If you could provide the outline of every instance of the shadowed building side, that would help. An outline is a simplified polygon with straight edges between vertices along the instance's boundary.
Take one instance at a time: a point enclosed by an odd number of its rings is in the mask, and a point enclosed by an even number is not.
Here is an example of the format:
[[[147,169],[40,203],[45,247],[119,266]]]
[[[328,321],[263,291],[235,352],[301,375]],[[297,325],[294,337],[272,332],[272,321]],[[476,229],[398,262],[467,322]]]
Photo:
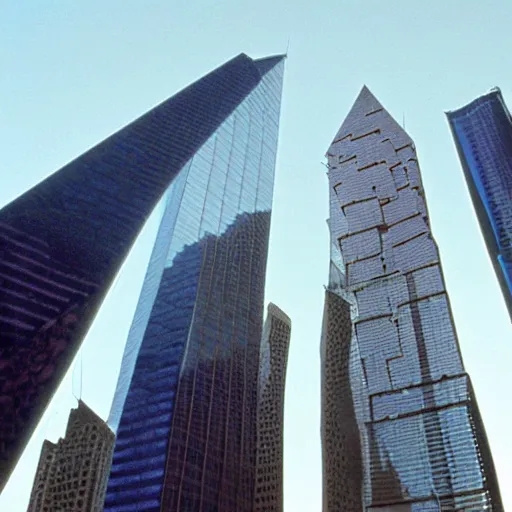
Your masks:
[[[65,437],[54,444],[47,440],[44,441],[31,495],[28,512],[75,511],[80,512],[102,512],[110,461],[115,437],[105,422],[80,400],[77,408],[71,411],[68,422]]]
[[[265,324],[261,343],[258,394],[256,473],[256,477],[253,512],[283,512],[283,441],[285,388],[288,354],[291,332],[291,322],[288,316],[274,304],[270,303],[267,310],[267,318]]]
[[[370,430],[370,452],[372,473],[371,477],[372,487],[372,497],[374,506],[379,507],[379,512],[412,512],[412,505],[407,503],[408,493],[401,483],[399,475],[393,466],[388,452],[380,453],[379,444],[376,438],[376,433]]]
[[[321,425],[323,472],[323,512],[360,512],[363,508],[363,480],[362,451],[357,420],[355,412],[350,376],[350,367],[352,326],[349,303],[332,291],[326,290],[325,297],[321,350],[321,364],[322,384],[321,393],[322,415]]]
[[[241,54],[163,103],[87,152],[0,210],[0,491],[5,484],[24,447],[74,356],[114,278],[144,223],[169,185],[217,129],[254,90],[272,63],[253,60]]]

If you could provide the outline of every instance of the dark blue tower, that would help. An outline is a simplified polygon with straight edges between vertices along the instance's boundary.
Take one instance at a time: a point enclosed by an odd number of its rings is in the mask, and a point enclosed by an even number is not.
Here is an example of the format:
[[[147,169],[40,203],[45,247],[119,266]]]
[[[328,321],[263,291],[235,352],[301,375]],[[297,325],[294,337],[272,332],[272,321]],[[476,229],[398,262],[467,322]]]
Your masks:
[[[254,94],[266,73],[280,62],[280,58],[255,61],[241,54],[166,101],[81,156],[0,210],[0,490],[4,485],[42,414],[78,349],[114,277],[148,216],[176,176],[182,176],[215,134],[244,102],[256,101]],[[244,133],[262,129],[265,113],[263,108],[260,119],[237,120],[236,130]],[[192,274],[199,264],[191,254],[186,271]],[[159,295],[165,301],[174,301],[172,291],[162,290]],[[175,307],[187,312],[186,296]],[[251,137],[242,135],[236,138],[244,146]],[[247,153],[248,162],[256,158],[252,146]],[[274,152],[262,151],[261,158],[272,159]],[[219,150],[215,150],[219,158],[230,158]],[[179,336],[181,326],[177,324],[172,327]],[[198,282],[192,278],[189,294]],[[170,279],[187,279],[187,273]],[[162,314],[173,315],[174,310],[168,309]],[[170,201],[179,201],[176,195],[171,194]],[[249,172],[248,180],[256,179]],[[185,315],[179,321],[186,324]]]
[[[253,511],[256,464],[258,377],[262,331],[264,291],[284,61],[282,56],[252,62],[261,80],[188,160],[169,189],[167,206],[163,216],[127,342],[109,421],[117,436],[105,504],[105,511]]]
[[[460,109],[447,113],[448,119],[471,196],[490,256],[502,290],[509,313],[512,319],[512,119],[499,89],[495,88],[491,92],[476,99]]]

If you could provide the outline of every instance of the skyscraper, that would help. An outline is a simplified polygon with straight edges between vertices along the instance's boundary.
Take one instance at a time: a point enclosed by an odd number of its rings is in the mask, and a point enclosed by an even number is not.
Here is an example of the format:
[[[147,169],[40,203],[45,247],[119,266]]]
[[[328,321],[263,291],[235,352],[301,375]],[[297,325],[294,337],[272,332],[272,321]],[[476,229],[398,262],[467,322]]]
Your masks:
[[[271,167],[275,151],[272,140],[277,132],[276,107],[279,103],[280,81],[274,88],[262,84],[276,78],[282,58],[255,61],[241,54],[169,99],[84,154],[0,210],[0,491],[80,345],[117,272],[145,221],[174,178],[195,172],[201,174],[200,179],[208,179],[208,161],[221,169],[227,159],[243,156],[250,171],[236,177],[223,189],[225,181],[210,180],[207,188],[209,196],[225,197],[226,201],[206,210],[200,233],[215,232],[220,207],[222,211],[222,229],[235,220],[235,214],[250,211],[257,196],[257,210],[266,211],[251,221],[244,217],[256,230],[256,218],[267,216],[272,190],[269,172],[256,173],[253,169]],[[197,200],[188,201],[184,208],[201,208],[206,186],[197,182],[188,187],[199,186]],[[202,215],[197,209],[190,225],[182,221],[178,229],[194,231]],[[221,132],[228,136],[233,132],[233,143],[211,145]],[[173,201],[179,201],[184,178],[174,189]],[[181,239],[186,243],[196,242],[196,236],[184,234]],[[255,112],[244,118],[240,112]]]
[[[274,304],[270,304],[264,328],[260,354],[257,425],[256,485],[253,512],[283,512],[283,439],[284,415],[284,398],[288,353],[291,331],[291,322],[287,315]]]
[[[352,512],[363,510],[362,493],[363,477],[361,447],[358,425],[353,402],[350,374],[350,364],[352,328],[350,304],[333,291],[326,290],[325,298],[321,346],[321,378],[322,382],[321,421],[322,454],[323,464],[323,512],[341,511]]]
[[[447,113],[449,122],[471,196],[490,256],[502,290],[509,313],[512,319],[512,119],[499,89],[495,88],[491,92],[476,99],[460,109]]]
[[[249,94],[243,98],[184,164],[168,193],[168,202],[161,223],[126,346],[109,422],[117,434],[105,505],[105,511],[154,510],[194,511],[199,510],[251,511],[254,499],[257,433],[258,376],[262,330],[264,289],[284,61],[283,55],[249,62],[258,77]],[[194,130],[189,128],[188,137],[194,137]]]
[[[362,510],[356,502],[361,479],[363,508],[369,511],[503,510],[490,452],[469,377],[464,370],[443,277],[437,247],[432,236],[414,143],[369,91],[364,87],[328,150],[330,209],[331,256],[325,339],[337,336],[342,344],[332,361],[329,352],[324,353],[324,376],[338,375],[340,380],[323,378],[323,445],[336,447],[331,451],[332,461],[324,451],[324,476],[329,484],[325,492],[332,492],[332,473],[336,467],[339,474],[347,469],[347,456],[352,456],[357,475],[352,478],[351,487],[343,491],[326,511],[339,510],[340,500],[351,499],[352,506],[343,510]],[[339,447],[335,446],[333,422],[341,425]],[[352,440],[355,423],[358,427],[360,458]],[[339,325],[332,325],[333,306],[340,310]],[[349,304],[352,320],[350,328],[347,324]]]
[[[60,439],[56,444],[46,440],[43,445],[29,505],[28,512],[68,511],[79,512],[100,512],[102,509],[106,486],[109,465],[114,443],[114,435],[106,423],[80,400],[78,406],[71,411],[64,439]]]

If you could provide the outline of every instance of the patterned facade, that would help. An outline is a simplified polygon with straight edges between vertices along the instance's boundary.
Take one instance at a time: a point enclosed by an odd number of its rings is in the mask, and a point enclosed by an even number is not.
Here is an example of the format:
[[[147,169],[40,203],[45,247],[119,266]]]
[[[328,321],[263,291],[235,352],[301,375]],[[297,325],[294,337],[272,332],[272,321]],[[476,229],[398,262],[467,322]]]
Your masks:
[[[467,105],[447,114],[472,199],[493,265],[502,289],[509,312],[512,319],[512,118],[499,89],[496,88],[489,93],[476,99]]]
[[[346,512],[359,512],[363,510],[362,494],[363,476],[361,448],[357,421],[354,406],[350,378],[350,364],[352,328],[350,304],[337,294],[327,290],[325,296],[321,349],[322,399],[321,409],[322,413],[321,425],[323,470],[323,512],[341,511]]]
[[[260,352],[259,386],[258,394],[257,431],[256,477],[253,512],[283,512],[283,438],[284,416],[284,399],[288,353],[291,331],[291,322],[288,316],[274,304],[269,304],[267,317],[264,328]]]
[[[57,511],[90,512],[101,512],[105,494],[108,471],[115,436],[105,422],[100,418],[80,400],[77,409],[71,410],[65,437],[55,444],[46,440],[43,445],[29,505],[28,512],[53,512]]]
[[[250,92],[222,122],[185,164],[168,191],[168,199],[128,338],[109,420],[117,435],[105,503],[105,511],[214,511],[251,511],[254,499],[257,429],[258,375],[263,317],[263,304],[284,61],[283,56],[251,61],[252,70],[259,78]],[[232,76],[234,88],[242,76]]]
[[[257,62],[241,54],[169,99],[84,154],[0,210],[0,492],[3,487],[43,412],[74,357],[115,276],[148,216],[176,177],[186,175],[193,159],[196,167],[216,161],[220,170],[228,158],[222,145],[211,146],[212,136],[223,126],[227,137],[236,132],[234,138],[244,149],[250,139],[257,145],[243,150],[249,167],[258,167],[260,156],[268,169],[274,152],[271,140],[277,130],[275,108],[262,106],[262,76],[279,81],[271,69],[277,59],[267,59]],[[235,177],[226,188],[226,197],[234,197],[234,204],[226,202],[223,216],[231,215],[230,222],[253,201],[258,187],[258,208],[263,210],[271,195],[271,175],[251,172],[240,196],[234,189],[241,184],[241,176]],[[246,110],[259,103],[259,114],[246,119],[236,114],[236,126],[225,123],[243,103]],[[222,198],[224,182],[220,179],[209,186],[210,193]],[[219,211],[213,209],[210,223],[201,227],[214,234]],[[275,103],[280,92],[279,85],[269,93]],[[264,137],[253,139],[254,132],[263,133],[262,122],[268,132]],[[196,183],[199,187],[197,207],[206,188]],[[172,196],[178,212],[179,192]],[[196,236],[183,239],[187,243],[196,242]],[[261,175],[261,183],[252,181]],[[227,228],[227,220],[220,228]]]
[[[412,141],[365,86],[328,150],[330,201],[331,263],[329,289],[346,299],[352,306],[352,331],[349,374],[363,462],[363,509],[369,511],[503,510],[491,456],[469,378],[463,366],[436,244],[432,236],[415,147]]]

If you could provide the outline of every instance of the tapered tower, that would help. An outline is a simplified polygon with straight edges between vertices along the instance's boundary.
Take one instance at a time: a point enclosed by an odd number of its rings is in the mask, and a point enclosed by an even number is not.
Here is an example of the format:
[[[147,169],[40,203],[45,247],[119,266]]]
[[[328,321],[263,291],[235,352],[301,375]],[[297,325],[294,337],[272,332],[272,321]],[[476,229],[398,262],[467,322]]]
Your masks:
[[[361,488],[364,510],[381,511],[502,510],[493,464],[469,378],[464,369],[444,281],[437,247],[432,235],[414,142],[365,86],[327,151],[330,205],[331,260],[329,290],[343,298],[351,307],[350,347],[344,350],[350,354],[350,369],[339,386],[339,392],[347,396],[346,379],[350,380],[352,400],[338,401],[337,417],[348,421],[354,413],[358,428],[363,475]],[[343,464],[344,450],[337,450],[338,461],[328,461],[331,468]],[[325,478],[330,478],[330,470],[324,459]],[[336,392],[324,385],[323,391],[335,396]],[[355,468],[359,463],[359,454],[353,453]],[[356,489],[350,489],[350,496],[357,495]],[[332,362],[326,359],[324,363],[327,369]]]
[[[109,421],[117,435],[105,503],[105,511],[131,510],[174,511],[218,510],[240,512],[253,510],[255,486],[260,347],[262,340],[263,305],[284,63],[283,55],[254,61],[244,56],[243,61],[251,75],[232,73],[226,78],[234,91],[250,78],[251,86],[246,96],[233,98],[228,90],[217,108],[232,100],[238,102],[184,164],[168,192],[168,199],[126,345]],[[184,125],[190,138],[196,137],[193,126]],[[203,92],[207,98],[211,92],[206,88]]]
[[[173,258],[187,244],[202,243],[202,250],[209,244],[203,239],[207,233],[219,236],[238,220],[247,222],[255,232],[261,230],[262,250],[265,254],[271,200],[280,97],[283,57],[254,60],[243,53],[202,78],[96,146],[0,210],[0,491],[75,355],[113,280],[148,216],[176,177],[180,177],[170,196],[171,203],[164,223],[174,225],[178,213],[191,221],[177,222],[179,233],[172,240],[175,245],[169,248],[171,238],[168,233],[158,239],[159,249],[148,276],[159,281],[164,267],[169,270],[172,261],[165,262],[170,250]],[[143,305],[138,314],[139,330],[135,335],[139,343],[159,287],[154,282],[152,288],[145,285]],[[181,262],[192,275],[201,265],[200,261]],[[133,372],[134,360],[123,363],[123,376]],[[197,274],[184,293],[191,295],[199,280]],[[236,215],[263,212],[252,221]],[[125,389],[115,397],[123,403],[126,393]],[[194,216],[184,212],[187,208],[194,210]],[[259,340],[260,334],[256,326],[254,337]],[[181,318],[190,314],[188,308]]]

